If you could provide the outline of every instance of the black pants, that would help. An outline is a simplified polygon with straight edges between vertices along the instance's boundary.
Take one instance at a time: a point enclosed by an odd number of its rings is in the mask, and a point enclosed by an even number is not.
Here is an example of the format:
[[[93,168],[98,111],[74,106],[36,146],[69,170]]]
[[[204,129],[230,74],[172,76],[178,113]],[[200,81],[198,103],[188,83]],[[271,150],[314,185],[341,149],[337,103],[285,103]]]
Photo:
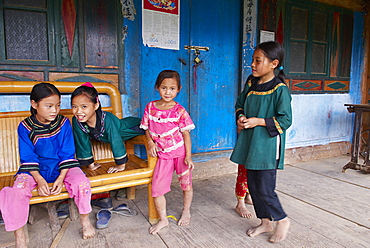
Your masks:
[[[282,220],[287,216],[281,206],[280,202],[276,193],[275,194],[276,180],[276,168],[271,170],[248,170],[248,187],[252,198],[255,211],[258,218],[263,219],[268,219],[276,221]]]

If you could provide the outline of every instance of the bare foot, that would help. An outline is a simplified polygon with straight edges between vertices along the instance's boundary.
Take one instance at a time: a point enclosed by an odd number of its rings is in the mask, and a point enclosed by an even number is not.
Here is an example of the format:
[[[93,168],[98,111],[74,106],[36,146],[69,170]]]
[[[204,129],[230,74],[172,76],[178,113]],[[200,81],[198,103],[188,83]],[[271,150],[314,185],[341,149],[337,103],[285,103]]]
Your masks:
[[[245,202],[247,204],[253,205],[253,202],[250,194],[248,193],[247,192],[245,199],[244,203]]]
[[[102,166],[98,163],[93,163],[89,165],[88,164],[88,168],[91,170],[95,170],[101,167]]]
[[[181,226],[185,226],[190,224],[190,220],[191,216],[190,214],[190,210],[183,210],[182,215],[179,221],[178,220],[178,225]]]
[[[121,165],[115,166],[109,168],[107,172],[110,173],[114,173],[122,171],[126,170],[125,169],[126,164]]]
[[[24,227],[22,227],[14,231],[15,239],[15,247],[18,248],[27,248],[27,244],[26,237],[24,230]]]
[[[239,206],[238,204],[235,208],[236,211],[241,217],[246,218],[252,218],[253,216],[251,212],[244,206]]]
[[[262,221],[260,225],[256,227],[248,229],[247,231],[247,235],[251,237],[254,237],[262,233],[271,232],[273,229],[273,224],[270,220],[266,219],[262,219]]]
[[[246,207],[244,201],[246,201],[242,198],[238,199],[238,203],[236,207],[235,208],[236,211],[241,217],[246,218],[252,218],[252,214]]]
[[[167,227],[169,224],[169,222],[166,218],[165,220],[161,220],[156,224],[149,228],[149,233],[154,235],[158,233],[159,231],[165,227]]]
[[[90,219],[88,214],[81,214],[80,217],[80,221],[82,226],[83,238],[83,239],[87,239],[95,236],[95,229],[91,223]]]
[[[270,242],[275,243],[283,241],[286,237],[290,226],[290,221],[287,217],[277,222],[276,223],[275,231],[274,233],[269,240]]]

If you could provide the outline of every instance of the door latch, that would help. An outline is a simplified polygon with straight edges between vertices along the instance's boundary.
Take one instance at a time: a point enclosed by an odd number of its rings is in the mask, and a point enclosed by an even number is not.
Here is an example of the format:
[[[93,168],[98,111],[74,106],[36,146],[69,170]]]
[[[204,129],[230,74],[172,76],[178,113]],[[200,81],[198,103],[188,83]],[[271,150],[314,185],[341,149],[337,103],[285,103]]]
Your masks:
[[[194,50],[199,52],[199,50],[208,51],[209,51],[209,47],[199,46],[193,46],[185,45],[184,48],[188,50]]]
[[[203,62],[199,57],[201,49],[203,51],[209,51],[209,47],[199,46],[191,46],[185,45],[184,48],[188,50],[195,50],[195,56],[194,61],[197,65]]]

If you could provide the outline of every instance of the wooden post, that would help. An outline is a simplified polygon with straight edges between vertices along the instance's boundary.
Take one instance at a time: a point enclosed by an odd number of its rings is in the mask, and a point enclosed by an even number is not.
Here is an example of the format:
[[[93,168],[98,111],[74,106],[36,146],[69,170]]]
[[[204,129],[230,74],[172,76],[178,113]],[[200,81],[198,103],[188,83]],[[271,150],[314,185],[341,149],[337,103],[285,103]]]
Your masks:
[[[71,220],[74,221],[78,219],[79,217],[79,213],[76,205],[74,201],[75,200],[71,198],[67,201],[69,201],[69,215]]]
[[[135,199],[136,196],[135,187],[130,187],[128,188],[127,189],[127,199],[131,200]]]
[[[56,209],[56,204],[60,203],[58,202],[60,201],[54,201],[50,202],[44,203],[44,205],[47,210],[49,217],[50,226],[53,232],[53,235],[55,232],[59,232],[59,231],[61,227],[58,217]]]
[[[151,224],[155,224],[159,222],[159,215],[156,209],[153,197],[152,196],[152,183],[149,183],[148,186],[148,207],[149,221]]]
[[[29,215],[28,219],[28,223],[32,224],[31,225],[35,223],[37,219],[37,213],[36,213],[37,211],[36,210],[37,206],[35,205],[30,205]]]

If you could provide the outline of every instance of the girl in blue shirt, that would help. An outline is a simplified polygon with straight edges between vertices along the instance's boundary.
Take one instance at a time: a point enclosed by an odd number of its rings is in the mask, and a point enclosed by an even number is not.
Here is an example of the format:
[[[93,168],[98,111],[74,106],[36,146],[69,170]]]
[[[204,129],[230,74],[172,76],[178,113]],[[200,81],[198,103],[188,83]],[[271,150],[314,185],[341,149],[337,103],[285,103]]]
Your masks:
[[[22,121],[18,127],[19,147],[20,161],[21,165],[16,175],[15,181],[12,187],[5,187],[0,192],[0,208],[4,221],[6,231],[14,231],[16,247],[26,247],[26,240],[23,226],[26,225],[28,218],[30,198],[32,197],[32,190],[36,188],[40,196],[58,195],[61,191],[64,184],[71,198],[74,198],[76,204],[79,210],[81,223],[83,228],[83,239],[89,238],[95,236],[95,230],[89,219],[91,195],[90,181],[85,175],[79,167],[78,161],[74,158],[75,152],[74,142],[70,122],[66,117],[59,115],[60,107],[60,93],[54,85],[47,83],[41,83],[34,86],[30,94],[31,104],[31,115]],[[54,183],[50,189],[47,183]]]

